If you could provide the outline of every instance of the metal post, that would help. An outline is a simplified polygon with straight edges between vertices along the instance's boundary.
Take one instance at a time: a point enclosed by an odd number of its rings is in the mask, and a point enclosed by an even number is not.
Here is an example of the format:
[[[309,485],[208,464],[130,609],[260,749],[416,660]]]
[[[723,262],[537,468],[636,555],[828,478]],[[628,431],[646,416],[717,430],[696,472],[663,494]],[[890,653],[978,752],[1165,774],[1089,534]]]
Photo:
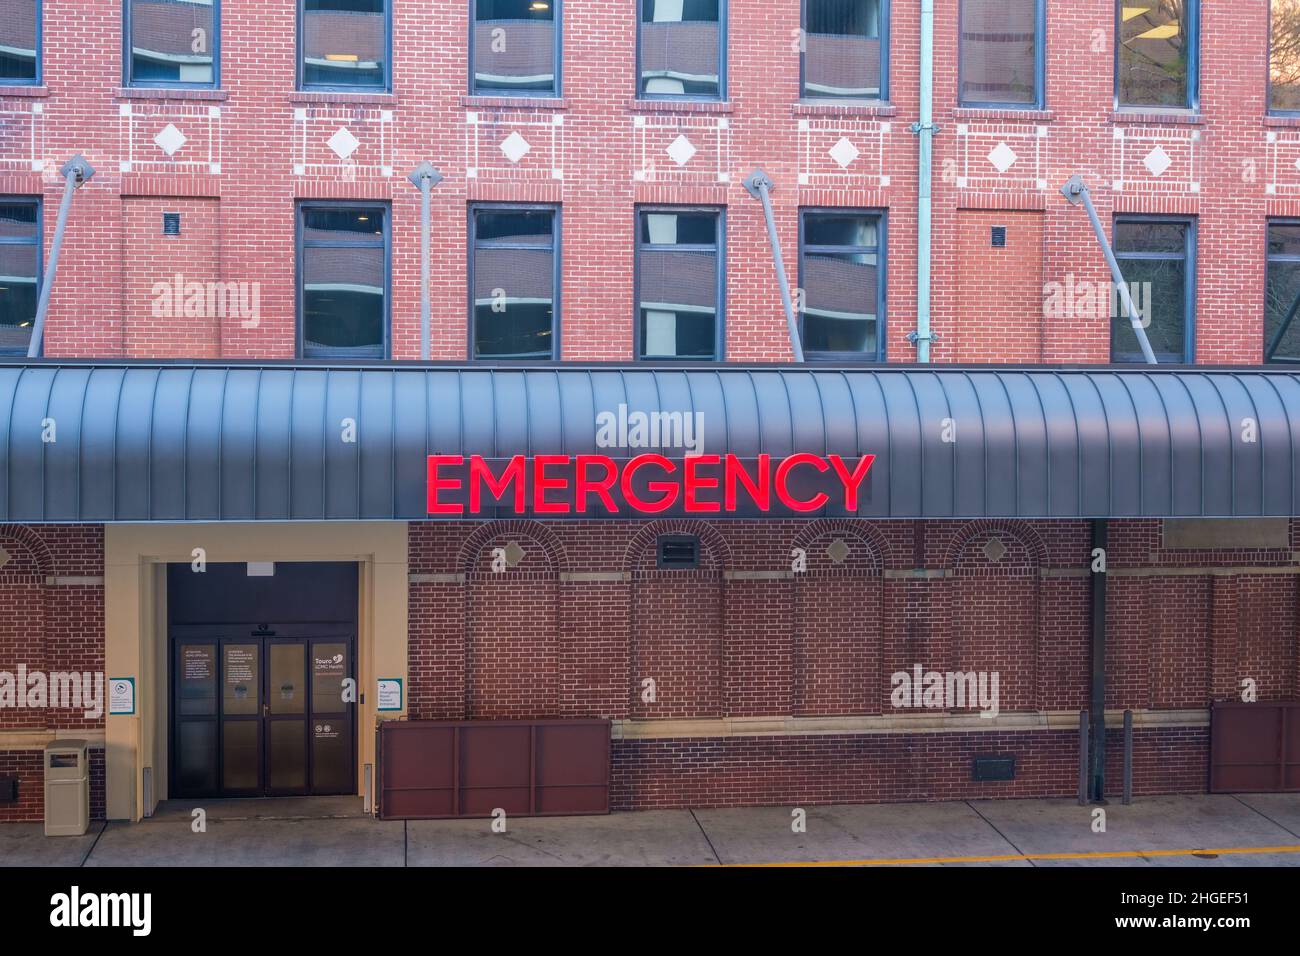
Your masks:
[[[761,201],[785,314],[795,362],[803,363],[804,356],[787,277],[774,218],[770,197],[770,192],[775,184],[762,168],[756,170],[744,180],[744,185],[748,192]]]
[[[1090,666],[1091,750],[1089,796],[1094,801],[1099,802],[1104,799],[1105,755],[1105,716],[1106,694],[1105,670],[1106,648],[1106,592],[1107,576],[1105,571],[1092,571],[1091,576]],[[1108,524],[1106,519],[1095,519],[1092,523],[1092,548],[1094,553],[1099,549],[1105,555],[1107,544]]]
[[[425,160],[408,175],[408,179],[421,190],[421,303],[420,358],[424,362],[430,360],[431,315],[430,296],[431,192],[432,187],[441,182],[444,176],[429,162]]]
[[[1071,203],[1076,205],[1082,202],[1088,215],[1094,232],[1110,270],[1125,310],[1129,318],[1145,360],[1149,364],[1158,364],[1150,345],[1148,337],[1110,244],[1091,199],[1089,191],[1081,176],[1076,174],[1070,178],[1060,191]]]
[[[1123,763],[1123,794],[1122,801],[1123,805],[1130,805],[1132,801],[1133,778],[1132,773],[1133,743],[1133,714],[1130,709],[1126,709],[1123,714],[1123,734],[1124,740]]]
[[[1089,712],[1085,709],[1080,711],[1079,718],[1079,756],[1078,779],[1078,805],[1086,805],[1088,801],[1089,733]]]
[[[95,170],[80,153],[64,164],[60,171],[64,178],[64,190],[60,205],[55,232],[51,247],[49,260],[43,274],[37,309],[27,356],[31,358],[39,357],[43,350],[43,335],[48,308],[54,285],[65,231],[74,191],[94,176]]]

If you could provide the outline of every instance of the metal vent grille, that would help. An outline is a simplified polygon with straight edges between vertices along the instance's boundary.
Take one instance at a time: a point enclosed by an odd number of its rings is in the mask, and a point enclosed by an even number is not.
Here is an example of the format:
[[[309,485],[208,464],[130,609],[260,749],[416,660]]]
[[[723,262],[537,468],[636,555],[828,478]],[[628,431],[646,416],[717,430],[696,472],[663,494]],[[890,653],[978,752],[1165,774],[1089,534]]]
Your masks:
[[[176,212],[164,212],[162,219],[162,234],[168,236],[176,236],[180,235],[180,213]]]
[[[1007,230],[1005,226],[993,226],[991,229],[991,245],[995,248],[1002,248],[1006,246]]]
[[[700,542],[698,537],[690,535],[662,535],[657,540],[657,567],[665,569],[694,569],[699,567],[700,555]]]

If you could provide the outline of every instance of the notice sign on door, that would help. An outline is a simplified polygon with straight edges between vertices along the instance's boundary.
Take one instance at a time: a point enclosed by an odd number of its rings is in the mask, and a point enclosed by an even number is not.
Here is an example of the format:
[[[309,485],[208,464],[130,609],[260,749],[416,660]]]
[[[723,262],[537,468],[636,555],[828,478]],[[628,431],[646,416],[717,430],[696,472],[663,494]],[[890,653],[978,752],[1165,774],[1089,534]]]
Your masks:
[[[130,677],[115,677],[109,679],[109,707],[108,714],[113,715],[135,715],[135,679]]]
[[[401,711],[403,704],[403,684],[402,679],[377,679],[377,711]]]

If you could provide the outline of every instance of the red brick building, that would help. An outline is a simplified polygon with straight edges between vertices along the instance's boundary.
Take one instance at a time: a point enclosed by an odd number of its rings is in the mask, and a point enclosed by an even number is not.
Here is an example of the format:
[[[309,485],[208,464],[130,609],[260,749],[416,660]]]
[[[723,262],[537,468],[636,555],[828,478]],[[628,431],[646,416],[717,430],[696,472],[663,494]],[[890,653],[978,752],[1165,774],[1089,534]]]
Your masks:
[[[421,360],[421,193],[407,175],[426,160],[439,172],[429,216],[429,359],[476,369],[526,362],[614,363],[630,372],[690,360],[746,368],[792,358],[762,206],[742,183],[758,167],[774,180],[773,214],[811,367],[916,361],[921,26],[919,7],[880,0],[641,0],[475,0],[436,9],[403,0],[0,0],[0,351],[11,353],[5,512],[0,534],[0,669],[134,676],[138,711],[90,718],[73,709],[0,707],[0,773],[19,782],[0,819],[40,819],[40,747],[58,735],[91,739],[96,813],[138,819],[186,773],[196,792],[325,792],[272,761],[273,723],[218,731],[250,698],[179,719],[190,698],[208,700],[238,663],[223,656],[233,618],[175,618],[168,575],[199,547],[214,564],[331,562],[358,566],[356,606],[330,622],[353,635],[346,668],[372,699],[351,713],[347,792],[367,792],[375,719],[610,718],[613,808],[1069,795],[1078,787],[1078,717],[1101,682],[1107,711],[1134,710],[1137,792],[1198,792],[1208,788],[1210,707],[1252,682],[1261,701],[1300,698],[1296,611],[1300,546],[1293,505],[1159,507],[1144,491],[1134,511],[930,507],[763,516],[623,515],[602,522],[525,513],[502,522],[391,513],[386,521],[330,525],[339,508],[232,507],[244,488],[235,477],[210,516],[153,497],[194,460],[146,439],[157,488],[118,487],[96,512],[86,449],[102,406],[76,369],[127,370],[105,397],[132,408],[131,371],[256,364],[255,395],[283,369]],[[1281,413],[1258,412],[1264,472],[1291,443],[1288,362],[1300,361],[1300,333],[1291,330],[1300,270],[1300,9],[1292,0],[1248,6],[935,0],[930,360],[939,365],[1121,365],[1137,357],[1129,322],[1114,315],[1110,274],[1085,213],[1057,191],[1070,175],[1082,175],[1141,305],[1161,364],[1275,368]],[[1000,714],[894,705],[892,675],[923,671],[998,673]],[[20,446],[49,419],[81,445],[71,506],[54,471],[25,472]],[[64,188],[63,163],[80,153],[95,171],[74,193],[36,360],[26,361]],[[1109,519],[1103,674],[1093,672],[1093,519]],[[514,445],[429,447],[429,453],[558,455],[530,430]],[[1231,419],[1223,437],[1202,432],[1202,463],[1227,448],[1231,485],[1246,478]],[[986,447],[1019,409],[952,408],[958,429],[975,416]],[[972,780],[977,755],[1015,755],[1013,781]],[[699,549],[690,569],[664,568],[662,546],[675,534]],[[873,445],[876,478],[929,487]],[[380,714],[376,680],[402,680],[400,707]],[[67,399],[60,381],[81,389],[75,426],[48,411]],[[257,625],[266,595],[240,592],[231,603]],[[255,750],[254,777],[208,784]],[[291,607],[280,637],[315,641]],[[376,416],[360,387],[361,457]],[[185,390],[186,402],[217,402],[230,423],[222,391]],[[46,497],[28,509],[22,483],[36,476]],[[705,419],[707,453],[733,449]],[[692,411],[661,396],[629,409]],[[47,407],[26,417],[30,388],[45,389]],[[758,449],[783,455],[834,450],[825,445]],[[1112,734],[1107,779],[1118,780],[1120,747]],[[271,705],[269,656],[254,676]],[[500,430],[523,412],[493,404]],[[492,568],[513,542],[524,556]],[[410,469],[394,458],[394,488]]]

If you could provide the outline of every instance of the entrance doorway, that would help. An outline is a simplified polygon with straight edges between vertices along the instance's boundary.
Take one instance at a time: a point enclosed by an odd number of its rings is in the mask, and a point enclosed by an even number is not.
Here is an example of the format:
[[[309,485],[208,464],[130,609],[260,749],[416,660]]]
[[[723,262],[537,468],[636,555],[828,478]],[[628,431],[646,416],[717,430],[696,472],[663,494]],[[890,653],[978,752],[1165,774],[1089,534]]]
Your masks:
[[[357,565],[338,563],[280,563],[256,573],[245,564],[212,564],[198,574],[188,565],[168,566],[168,611],[171,724],[170,794],[174,797],[244,797],[356,794],[356,657]]]

